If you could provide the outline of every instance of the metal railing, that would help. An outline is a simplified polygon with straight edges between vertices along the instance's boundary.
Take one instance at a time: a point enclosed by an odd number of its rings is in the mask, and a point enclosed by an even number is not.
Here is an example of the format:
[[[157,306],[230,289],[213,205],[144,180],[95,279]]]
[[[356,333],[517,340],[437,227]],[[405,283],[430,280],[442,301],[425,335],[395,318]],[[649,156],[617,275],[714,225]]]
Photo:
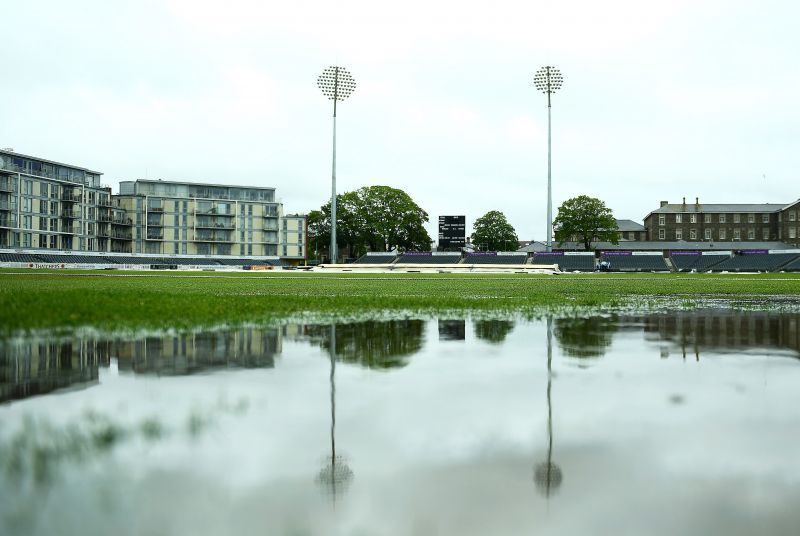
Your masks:
[[[61,213],[61,217],[64,218],[78,219],[82,216],[80,216],[80,211],[78,210],[66,209],[62,209]]]

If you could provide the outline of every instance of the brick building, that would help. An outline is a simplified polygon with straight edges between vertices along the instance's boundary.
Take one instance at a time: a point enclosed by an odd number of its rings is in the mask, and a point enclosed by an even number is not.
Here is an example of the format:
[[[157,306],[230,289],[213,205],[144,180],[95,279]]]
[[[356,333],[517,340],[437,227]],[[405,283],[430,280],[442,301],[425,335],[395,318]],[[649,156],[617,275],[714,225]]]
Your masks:
[[[659,208],[649,213],[644,220],[648,241],[703,241],[736,242],[781,241],[787,244],[796,246],[800,245],[800,200],[787,204],[701,204],[697,197],[694,203],[687,203],[685,197],[682,203],[672,204],[666,201],[662,201]]]

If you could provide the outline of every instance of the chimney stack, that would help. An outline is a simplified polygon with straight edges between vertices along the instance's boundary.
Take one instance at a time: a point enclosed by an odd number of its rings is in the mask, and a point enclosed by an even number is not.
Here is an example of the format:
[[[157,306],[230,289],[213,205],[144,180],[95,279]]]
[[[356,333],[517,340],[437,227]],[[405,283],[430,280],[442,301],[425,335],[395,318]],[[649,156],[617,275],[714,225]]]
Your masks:
[[[660,207],[666,207],[664,206],[668,205],[668,201],[664,200],[663,199],[660,203]]]
[[[682,205],[684,210],[686,209],[686,199],[687,198],[683,197]]]
[[[699,197],[696,197],[696,206],[699,206]]]

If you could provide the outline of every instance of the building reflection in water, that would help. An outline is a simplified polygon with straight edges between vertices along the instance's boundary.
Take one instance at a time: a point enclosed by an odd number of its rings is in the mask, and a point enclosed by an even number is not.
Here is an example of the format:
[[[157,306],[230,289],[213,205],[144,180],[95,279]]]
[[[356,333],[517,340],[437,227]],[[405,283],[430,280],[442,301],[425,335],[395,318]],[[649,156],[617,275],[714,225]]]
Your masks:
[[[553,436],[552,413],[552,353],[553,321],[552,317],[547,317],[547,365],[548,379],[547,384],[548,430],[548,448],[546,460],[538,464],[534,469],[534,480],[537,487],[547,498],[560,487],[563,480],[563,473],[561,469],[553,460]]]
[[[111,358],[117,358],[120,373],[182,375],[223,368],[240,367],[272,368],[281,349],[283,337],[320,346],[338,361],[376,369],[387,369],[405,366],[411,356],[423,349],[425,341],[425,320],[404,319],[383,321],[365,321],[337,325],[332,333],[329,325],[288,325],[281,328],[243,328],[174,335],[145,336],[124,340],[85,335],[50,339],[37,338],[0,340],[0,402],[24,398],[64,388],[83,388],[97,384],[99,367],[109,367]],[[657,346],[663,359],[674,353],[699,359],[702,352],[738,353],[751,351],[786,354],[800,359],[800,313],[704,310],[648,315],[596,316],[585,318],[560,318],[551,320],[547,335],[556,340],[564,355],[581,359],[603,356],[619,333],[643,332],[645,339]],[[476,338],[499,344],[515,326],[511,321],[484,320],[473,323]],[[464,321],[440,320],[437,327],[440,340],[464,340]]]
[[[353,472],[346,460],[341,454],[337,454],[335,434],[336,422],[336,410],[335,397],[336,393],[335,382],[335,369],[337,357],[336,347],[337,327],[334,323],[329,328],[329,339],[330,374],[329,378],[330,390],[330,413],[331,417],[330,432],[330,457],[326,457],[325,464],[318,474],[316,480],[330,496],[335,505],[337,493],[346,490],[353,478]]]
[[[71,338],[55,340],[22,340],[0,341],[0,402],[14,400],[47,393],[66,387],[79,388],[90,386],[98,382],[98,368],[109,364],[108,343],[90,339]]]

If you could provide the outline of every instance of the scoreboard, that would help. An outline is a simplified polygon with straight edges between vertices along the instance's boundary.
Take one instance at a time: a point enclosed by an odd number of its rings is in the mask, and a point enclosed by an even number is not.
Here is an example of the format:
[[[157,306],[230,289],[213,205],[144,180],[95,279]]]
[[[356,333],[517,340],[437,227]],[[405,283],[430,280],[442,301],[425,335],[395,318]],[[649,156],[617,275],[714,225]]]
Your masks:
[[[439,216],[439,231],[438,241],[440,250],[453,249],[459,249],[465,247],[465,216]]]

